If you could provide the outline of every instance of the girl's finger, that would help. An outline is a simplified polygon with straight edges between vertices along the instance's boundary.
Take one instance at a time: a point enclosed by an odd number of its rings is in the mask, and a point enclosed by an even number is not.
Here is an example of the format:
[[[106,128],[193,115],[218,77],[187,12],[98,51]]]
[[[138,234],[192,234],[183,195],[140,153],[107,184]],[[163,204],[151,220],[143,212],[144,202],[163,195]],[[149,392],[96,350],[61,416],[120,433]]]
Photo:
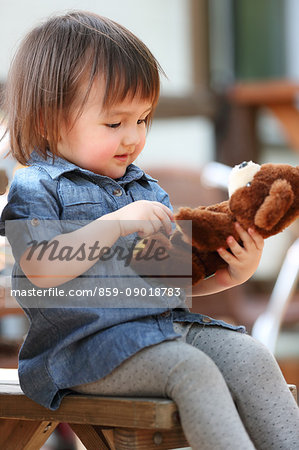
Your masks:
[[[237,222],[235,224],[235,228],[239,235],[246,249],[249,249],[252,244],[254,244],[254,243],[251,236],[249,235],[247,231],[245,231],[243,227]]]
[[[168,235],[172,234],[172,223],[170,217],[164,209],[158,208],[155,210],[155,214],[159,221],[159,228],[163,227]]]
[[[227,243],[229,247],[233,254],[234,255],[239,258],[244,252],[244,248],[237,242],[233,236],[229,236],[227,239]]]
[[[264,240],[262,236],[254,229],[249,227],[248,232],[252,239],[255,244],[256,248],[261,251],[263,250],[264,244]]]
[[[144,238],[153,234],[154,232],[155,234],[155,227],[152,222],[153,221],[145,220],[141,220],[140,223],[138,234],[140,237]]]
[[[150,202],[157,206],[168,215],[169,219],[173,222],[174,222],[174,215],[172,211],[165,205],[162,203],[154,201]]]
[[[232,262],[234,258],[234,255],[233,255],[228,251],[224,248],[223,247],[219,248],[218,247],[217,251],[220,256],[226,263],[230,265]]]

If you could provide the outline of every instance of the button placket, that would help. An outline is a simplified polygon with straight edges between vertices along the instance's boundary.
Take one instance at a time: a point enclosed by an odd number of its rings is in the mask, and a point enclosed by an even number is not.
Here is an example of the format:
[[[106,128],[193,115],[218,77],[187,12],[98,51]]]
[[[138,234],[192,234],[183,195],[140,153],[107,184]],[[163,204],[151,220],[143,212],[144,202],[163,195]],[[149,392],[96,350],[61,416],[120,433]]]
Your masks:
[[[39,219],[37,218],[32,218],[31,221],[31,225],[35,227],[39,225]]]
[[[112,193],[114,196],[118,197],[122,196],[123,193],[121,188],[118,188],[114,189]]]

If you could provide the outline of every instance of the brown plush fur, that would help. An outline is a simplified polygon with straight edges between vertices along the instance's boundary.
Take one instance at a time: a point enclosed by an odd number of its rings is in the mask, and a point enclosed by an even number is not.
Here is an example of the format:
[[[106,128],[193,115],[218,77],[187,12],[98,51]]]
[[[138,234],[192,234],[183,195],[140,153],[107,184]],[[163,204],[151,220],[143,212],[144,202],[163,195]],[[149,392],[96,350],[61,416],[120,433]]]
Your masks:
[[[192,252],[192,281],[193,285],[202,279],[213,274],[217,270],[227,265],[218,254],[217,249],[221,247],[227,247],[226,241],[228,236],[232,235],[240,241],[239,237],[235,229],[234,223],[238,221],[246,231],[250,227],[254,228],[265,238],[275,235],[291,224],[299,215],[299,166],[295,167],[285,164],[264,164],[254,177],[250,185],[236,190],[229,200],[208,207],[200,206],[196,208],[181,208],[175,217],[182,231],[176,231],[170,239],[161,238],[162,233],[156,235],[151,238],[156,240],[156,245],[164,245],[167,241],[167,250],[169,258],[159,264],[159,274],[169,273],[176,268],[184,265]],[[140,272],[146,270],[142,261],[133,267]],[[187,227],[187,220],[192,221],[192,237],[189,225]],[[145,246],[144,251],[148,249],[150,239]]]

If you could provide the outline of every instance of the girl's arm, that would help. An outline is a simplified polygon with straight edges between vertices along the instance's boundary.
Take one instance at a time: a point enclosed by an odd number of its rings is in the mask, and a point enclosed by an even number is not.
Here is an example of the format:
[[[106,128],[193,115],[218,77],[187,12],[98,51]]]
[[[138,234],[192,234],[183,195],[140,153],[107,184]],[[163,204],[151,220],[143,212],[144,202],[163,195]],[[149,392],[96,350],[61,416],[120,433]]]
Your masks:
[[[39,256],[40,253],[38,247],[34,252],[32,246],[25,251],[20,260],[20,265],[27,278],[34,284],[39,287],[45,288],[58,286],[77,277],[85,272],[95,264],[98,260],[97,258],[88,258],[88,255],[81,260],[78,258],[68,261],[64,258],[64,260],[54,259],[50,257],[53,246],[51,244],[54,240],[57,247],[57,253],[64,248],[68,247],[74,249],[78,249],[82,244],[86,250],[96,246],[99,251],[105,247],[111,248],[120,236],[124,236],[136,232],[143,237],[158,231],[163,226],[169,235],[172,230],[171,222],[174,220],[172,212],[164,205],[158,202],[142,200],[130,204],[112,213],[103,216],[72,232],[58,235],[47,244],[47,249],[43,252],[41,260]]]
[[[231,236],[227,239],[227,243],[232,253],[231,253],[223,248],[218,249],[219,254],[228,264],[227,268],[218,270],[215,275],[202,281],[192,289],[192,296],[197,296],[206,295],[219,292],[243,283],[249,279],[257,269],[262,253],[264,242],[263,237],[250,227],[247,233],[237,222],[236,224],[236,228],[239,235],[243,242],[243,247]]]

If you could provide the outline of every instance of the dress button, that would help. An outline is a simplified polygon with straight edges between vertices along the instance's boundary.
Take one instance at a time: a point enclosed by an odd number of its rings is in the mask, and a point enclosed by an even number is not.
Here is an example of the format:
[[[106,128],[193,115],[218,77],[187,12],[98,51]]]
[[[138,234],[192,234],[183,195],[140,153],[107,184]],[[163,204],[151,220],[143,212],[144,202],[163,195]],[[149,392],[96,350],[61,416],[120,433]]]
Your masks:
[[[39,219],[35,218],[34,218],[32,219],[31,220],[31,225],[35,227],[39,225]]]
[[[207,323],[211,323],[212,321],[212,319],[208,318],[210,317],[205,316],[202,318],[202,322]]]
[[[123,195],[122,194],[122,190],[120,188],[116,188],[118,189],[113,190],[113,195],[118,197],[119,196]]]

